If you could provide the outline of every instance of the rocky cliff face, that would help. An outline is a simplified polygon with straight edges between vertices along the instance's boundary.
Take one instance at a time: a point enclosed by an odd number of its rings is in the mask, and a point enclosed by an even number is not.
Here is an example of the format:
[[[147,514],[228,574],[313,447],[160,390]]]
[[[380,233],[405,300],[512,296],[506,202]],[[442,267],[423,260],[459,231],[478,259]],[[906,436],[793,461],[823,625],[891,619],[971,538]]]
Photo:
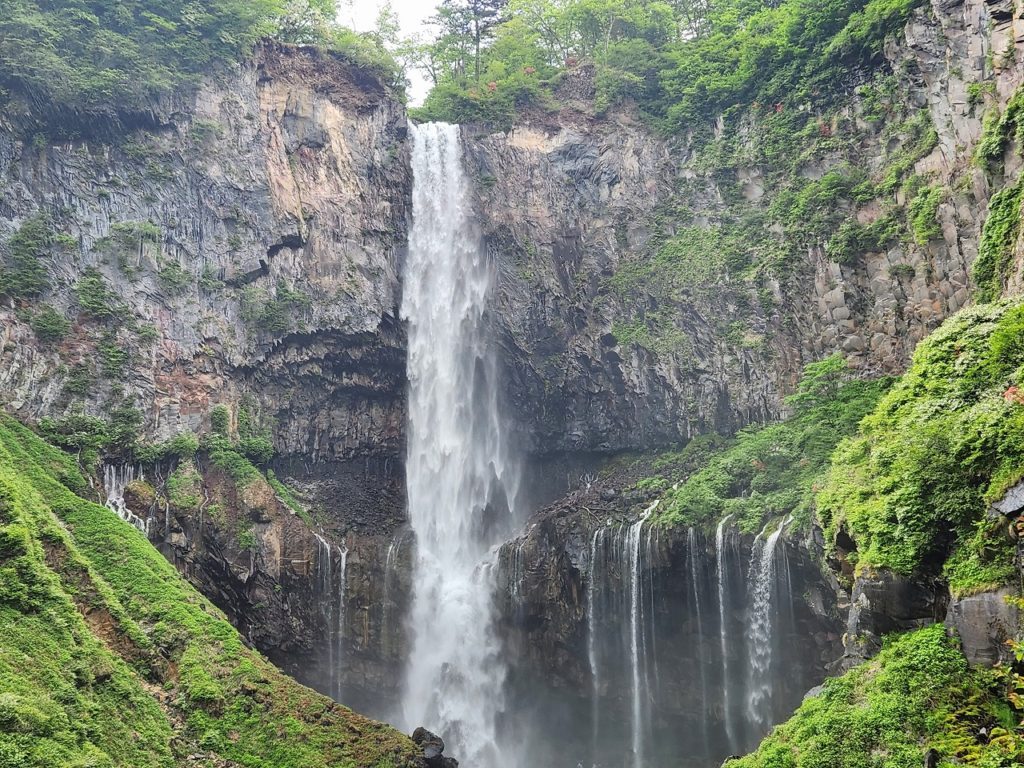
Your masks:
[[[354,651],[371,643],[368,614],[378,624],[386,547],[366,534],[390,535],[404,516],[400,455],[404,414],[404,333],[396,318],[411,185],[404,108],[380,83],[351,64],[314,50],[265,44],[244,67],[203,81],[194,92],[154,104],[145,127],[109,141],[94,138],[54,144],[41,135],[23,135],[16,114],[0,119],[0,240],[6,244],[28,221],[45,221],[50,288],[38,299],[0,305],[0,390],[5,408],[29,420],[78,414],[104,416],[125,404],[142,410],[144,441],[161,440],[182,432],[208,433],[213,407],[227,406],[232,432],[240,418],[253,418],[273,434],[278,475],[297,490],[310,514],[301,519],[262,481],[240,492],[221,469],[199,462],[198,506],[175,507],[165,492],[170,467],[156,465],[127,497],[129,509],[151,523],[151,537],[182,570],[226,611],[248,640],[303,679],[326,691],[339,631]],[[46,305],[71,321],[67,335],[45,340],[33,322]],[[348,593],[340,581],[340,549],[349,549]],[[317,607],[320,601],[351,603],[330,613]],[[379,687],[372,670],[363,670],[361,686]]]
[[[128,492],[125,500],[138,517],[156,519],[153,535],[168,556],[226,611],[252,643],[297,677],[366,711],[389,716],[401,683],[412,542],[404,530],[403,445],[405,347],[397,310],[411,185],[404,109],[380,84],[347,63],[309,49],[267,45],[235,73],[206,80],[193,94],[155,103],[146,127],[111,141],[54,142],[22,133],[16,116],[0,117],[0,249],[26,221],[45,213],[52,236],[46,255],[52,286],[41,299],[0,305],[0,390],[5,408],[25,418],[105,413],[124,403],[141,408],[147,440],[209,430],[212,407],[226,404],[235,429],[244,404],[274,434],[276,475],[294,490],[305,513],[299,516],[268,484],[240,495],[220,470],[200,461],[199,512]],[[998,173],[986,173],[969,162],[987,111],[1005,104],[1023,79],[1011,44],[1022,32],[1018,5],[1001,0],[933,0],[885,52],[897,85],[881,121],[870,114],[877,89],[852,98],[844,114],[821,126],[796,174],[810,184],[851,165],[881,177],[910,157],[905,173],[944,190],[936,214],[940,232],[921,244],[908,234],[840,260],[819,235],[787,253],[787,268],[751,274],[718,262],[673,262],[687,277],[670,285],[659,270],[669,242],[686,254],[724,250],[718,234],[744,222],[764,222],[778,179],[757,148],[765,115],[752,112],[732,160],[722,163],[690,137],[661,138],[628,110],[596,117],[581,107],[590,86],[585,69],[567,81],[560,113],[529,116],[507,135],[466,128],[465,138],[484,241],[499,270],[494,310],[510,402],[527,452],[544,467],[543,500],[564,490],[581,471],[624,449],[650,449],[777,416],[804,363],[840,349],[866,374],[901,371],[917,341],[967,301],[987,199],[1020,169],[1020,159],[1008,153]],[[585,620],[590,551],[596,531],[628,528],[643,504],[599,497],[578,499],[535,520],[526,534],[503,551],[504,615],[514,667],[513,696],[544,689],[553,706],[540,712],[577,741],[590,725],[561,719],[570,708],[588,713],[592,681]],[[696,721],[682,689],[698,682],[694,623],[679,623],[700,602],[715,627],[712,591],[689,595],[684,575],[695,562],[709,591],[715,550],[705,531],[695,543],[679,530],[654,540],[642,572],[653,593],[651,635],[666,638],[659,657],[672,681],[659,696],[665,731]],[[798,592],[790,640],[812,663],[787,682],[785,706],[840,656],[844,595],[815,564],[815,547],[797,540],[784,545]],[[891,613],[862,585],[852,637],[875,637]],[[841,214],[867,228],[905,202],[895,190],[888,201],[872,195]],[[72,322],[64,339],[47,341],[32,323],[44,302]],[[619,664],[595,697],[608,714],[624,712],[624,668]],[[932,591],[902,618],[912,623],[942,617],[946,597]],[[765,224],[750,249],[763,254],[792,239],[782,226]],[[730,742],[665,742],[703,756],[740,743]],[[625,588],[621,562],[608,570],[609,595]],[[736,539],[736,562],[749,563],[754,541]],[[616,751],[624,733],[609,728],[601,748]],[[726,702],[705,698],[702,703],[726,719]],[[743,605],[728,622],[742,635]],[[910,118],[925,110],[926,130]],[[1019,258],[1010,287],[1021,285]],[[165,477],[146,477],[159,492]]]
[[[1019,159],[1007,156],[1002,173],[992,178],[969,161],[987,111],[1007,102],[1022,80],[1013,45],[1024,23],[1011,3],[981,0],[938,0],[915,14],[902,37],[889,45],[886,55],[897,91],[880,120],[869,103],[880,93],[873,85],[861,89],[841,114],[807,139],[794,173],[806,184],[852,168],[899,181],[912,176],[943,190],[936,214],[937,228],[923,243],[907,232],[882,246],[840,255],[826,246],[836,229],[799,237],[766,215],[779,189],[778,168],[761,162],[767,119],[753,108],[738,143],[722,161],[720,145],[699,146],[687,138],[662,139],[626,111],[596,119],[583,111],[575,97],[587,89],[585,70],[565,86],[560,114],[535,116],[506,134],[470,133],[467,150],[476,169],[480,213],[489,247],[502,268],[497,306],[506,352],[511,396],[535,450],[614,450],[671,443],[710,429],[724,430],[776,416],[805,363],[839,350],[867,374],[901,372],[917,342],[969,299],[971,269],[990,192],[1017,173]],[[743,247],[772,267],[751,276],[714,263],[714,251],[732,247],[718,235],[745,230]],[[904,205],[906,192],[897,187],[841,211],[842,217],[867,227]],[[781,267],[765,254],[791,246],[800,241]],[[660,272],[658,264],[681,250],[687,256]],[[745,222],[763,222],[763,227],[734,230]]]

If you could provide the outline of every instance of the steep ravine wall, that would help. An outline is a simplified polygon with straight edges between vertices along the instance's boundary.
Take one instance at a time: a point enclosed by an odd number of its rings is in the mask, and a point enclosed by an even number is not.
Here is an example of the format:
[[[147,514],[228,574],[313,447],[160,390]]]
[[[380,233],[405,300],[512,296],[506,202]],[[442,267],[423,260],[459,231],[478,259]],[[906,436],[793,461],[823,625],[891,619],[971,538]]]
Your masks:
[[[404,330],[396,319],[411,186],[404,107],[376,78],[342,59],[308,48],[264,44],[236,71],[211,76],[195,89],[152,104],[147,126],[109,141],[95,138],[52,143],[43,134],[24,134],[15,113],[0,118],[0,241],[7,250],[20,227],[42,215],[50,242],[44,255],[51,286],[38,298],[0,304],[0,398],[5,409],[29,421],[86,414],[104,417],[123,404],[142,411],[141,442],[154,442],[185,432],[208,435],[214,407],[227,406],[232,433],[246,411],[273,434],[276,473],[299,493],[309,514],[299,517],[262,481],[241,492],[224,472],[200,460],[199,504],[180,509],[138,486],[125,493],[129,509],[152,524],[151,537],[167,556],[227,613],[249,641],[302,680],[326,691],[336,619],[317,608],[320,598],[337,604],[339,546],[349,550],[351,596],[344,642],[355,648],[376,643],[366,622],[379,611],[386,545],[367,535],[389,535],[401,525],[404,503],[401,464],[405,378]],[[47,342],[33,330],[32,320],[47,305],[71,321],[64,338]],[[145,481],[165,493],[171,467],[165,462],[146,472]],[[335,560],[334,597],[320,595],[320,573]],[[380,690],[379,672],[362,671],[365,687]],[[330,541],[330,556],[322,554],[316,534]]]
[[[305,520],[272,493],[260,499],[233,496],[216,470],[200,461],[203,497],[228,499],[225,516],[154,508],[151,499],[135,499],[135,513],[160,518],[154,537],[174,563],[219,604],[253,644],[298,678],[374,715],[393,716],[407,643],[403,618],[410,588],[410,543],[403,524],[404,331],[397,317],[411,182],[404,110],[392,94],[349,64],[307,49],[267,46],[237,72],[205,81],[194,95],[154,104],[155,128],[108,143],[82,141],[53,144],[0,117],[0,245],[29,217],[44,211],[63,238],[50,257],[53,288],[41,298],[73,321],[70,334],[58,343],[43,343],[30,326],[33,302],[0,305],[0,385],[5,409],[29,420],[135,402],[143,412],[147,439],[208,430],[212,407],[227,404],[236,422],[244,398],[251,395],[279,453],[272,466],[310,512]],[[672,445],[707,430],[727,430],[777,417],[804,364],[839,349],[865,374],[900,372],[916,342],[969,300],[970,272],[989,195],[1020,168],[1011,154],[995,177],[969,164],[986,108],[1005,103],[1022,80],[1017,60],[1000,55],[1021,31],[1019,8],[1006,0],[935,0],[886,51],[905,109],[926,109],[938,140],[914,168],[951,190],[938,209],[942,235],[923,246],[906,239],[843,264],[830,260],[822,244],[806,248],[794,270],[758,284],[738,277],[691,286],[667,302],[655,290],[618,291],[614,278],[624,266],[647,260],[680,226],[673,214],[684,207],[695,225],[717,223],[726,204],[757,212],[767,206],[771,169],[751,165],[720,179],[686,137],[662,138],[627,108],[596,117],[568,98],[560,113],[528,116],[508,134],[468,127],[463,134],[484,240],[499,272],[494,314],[512,408],[522,444],[548,475],[538,507],[613,453]],[[584,680],[580,628],[581,551],[594,528],[581,524],[541,547],[525,624],[511,622],[507,631],[520,659],[537,662],[541,653],[566,662],[549,679],[565,702],[578,702]],[[813,180],[846,161],[877,171],[910,138],[863,119],[864,103],[854,98],[842,123],[858,130],[843,152],[815,151],[800,172]],[[88,316],[76,287],[90,266],[102,275],[120,309],[112,321]],[[828,609],[815,627],[809,685],[837,658],[835,614]],[[657,563],[668,615],[690,550],[676,542]],[[847,213],[866,224],[882,214],[877,199]],[[255,546],[240,546],[236,521],[253,526]],[[967,86],[984,81],[995,85],[975,104]],[[565,616],[546,610],[547,595],[564,596]],[[127,363],[110,364],[110,348],[127,350]],[[522,685],[548,667],[518,669]],[[621,330],[646,326],[638,341]],[[677,690],[664,701],[682,708]]]
[[[477,170],[479,212],[488,246],[501,267],[497,309],[504,340],[511,398],[534,450],[620,450],[675,442],[712,429],[723,431],[778,416],[804,364],[839,350],[867,375],[902,372],[916,343],[970,299],[970,274],[990,194],[1019,171],[1020,160],[1008,153],[1002,172],[992,176],[970,162],[987,111],[1004,105],[1023,80],[1014,43],[1024,30],[1017,3],[980,0],[937,0],[914,14],[903,35],[886,46],[887,69],[896,78],[898,95],[888,117],[869,119],[866,93],[856,97],[806,145],[795,174],[808,182],[856,167],[881,176],[918,141],[900,121],[924,113],[936,135],[932,148],[905,171],[949,190],[936,214],[941,234],[920,245],[907,233],[882,250],[856,253],[840,264],[824,248],[831,231],[793,256],[787,266],[753,278],[723,272],[691,281],[667,300],[661,282],[675,275],[654,271],[624,292],[616,282],[629,267],[657,260],[661,245],[689,224],[698,230],[765,213],[773,200],[778,168],[739,163],[736,155],[758,156],[759,118],[751,116],[732,161],[715,161],[716,145],[704,146],[686,137],[661,138],[627,109],[594,119],[575,98],[588,75],[582,70],[563,88],[559,113],[532,114],[505,135],[476,130],[467,135],[467,150]],[[867,225],[907,202],[901,190],[843,209],[845,218]],[[769,219],[764,233],[746,244],[753,252],[776,246],[787,236]]]

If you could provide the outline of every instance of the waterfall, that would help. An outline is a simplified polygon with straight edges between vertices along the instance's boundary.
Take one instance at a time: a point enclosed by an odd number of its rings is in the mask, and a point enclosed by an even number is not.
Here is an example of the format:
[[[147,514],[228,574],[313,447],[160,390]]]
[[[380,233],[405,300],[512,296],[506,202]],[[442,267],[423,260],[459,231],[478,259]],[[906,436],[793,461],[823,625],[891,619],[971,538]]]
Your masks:
[[[707,711],[707,685],[704,646],[704,626],[701,602],[701,590],[702,586],[701,567],[698,562],[698,542],[696,530],[691,526],[687,532],[687,552],[690,564],[690,573],[697,630],[697,661],[700,671],[701,709]],[[705,756],[709,753],[708,717],[704,717],[702,721],[702,737]]]
[[[604,528],[598,528],[594,532],[591,542],[586,597],[588,660],[591,676],[591,721],[592,741],[596,752],[596,741],[599,730],[600,706],[600,693],[601,681],[597,647],[598,640],[595,597],[596,589],[598,548],[603,542],[603,536]]]
[[[335,661],[332,667],[333,689],[333,698],[340,702],[342,698],[342,690],[345,629],[347,582],[347,564],[348,552],[347,543],[343,542],[338,548],[339,558],[337,604],[336,625],[334,636],[335,649],[334,653]]]
[[[316,568],[318,603],[327,633],[326,637],[329,693],[336,700],[340,700],[343,674],[343,651],[345,599],[345,586],[347,562],[347,547],[340,546],[336,549],[339,554],[339,567],[336,586],[334,563],[334,555],[331,544],[321,535],[314,532],[314,536],[317,543]]]
[[[392,610],[394,582],[398,567],[398,560],[401,554],[408,529],[403,528],[391,541],[386,554],[384,576],[381,627],[381,637],[382,649],[385,656],[389,656],[393,649],[393,645],[391,641],[391,616]]]
[[[727,525],[730,517],[725,517],[719,523],[716,530],[716,570],[719,613],[723,709],[728,746],[730,751],[735,749],[737,742],[730,692],[733,683],[730,673],[729,663],[730,651],[730,636],[728,623],[729,589],[727,554]]]
[[[646,674],[645,633],[645,621],[643,605],[641,542],[643,527],[658,505],[656,500],[629,529],[625,541],[624,564],[628,564],[629,572],[630,646],[630,667],[632,680],[631,695],[631,717],[633,764],[634,768],[643,768],[646,726],[650,721],[643,702],[648,698],[649,687]]]
[[[462,165],[458,126],[428,124],[413,127],[413,214],[401,315],[408,323],[408,432],[406,473],[410,524],[416,536],[413,603],[410,618],[413,646],[406,677],[402,708],[409,727],[423,725],[439,733],[463,764],[483,768],[511,765],[507,751],[498,756],[497,727],[506,670],[494,628],[493,582],[481,565],[512,526],[519,470],[508,445],[498,402],[497,363],[487,327],[487,302],[493,280],[492,271],[470,217],[471,206]]]
[[[777,607],[774,600],[776,589],[776,546],[788,522],[788,517],[769,535],[765,536],[766,527],[756,540],[752,555],[750,571],[750,617],[748,623],[747,639],[749,658],[748,665],[747,716],[757,735],[761,735],[772,722],[772,682],[771,675],[775,643],[774,622]]]
[[[113,511],[123,520],[129,523],[148,537],[149,529],[148,522],[139,517],[127,508],[123,496],[124,490],[128,484],[142,478],[142,469],[128,464],[120,465],[106,464],[104,468],[104,488],[106,495],[105,506]]]

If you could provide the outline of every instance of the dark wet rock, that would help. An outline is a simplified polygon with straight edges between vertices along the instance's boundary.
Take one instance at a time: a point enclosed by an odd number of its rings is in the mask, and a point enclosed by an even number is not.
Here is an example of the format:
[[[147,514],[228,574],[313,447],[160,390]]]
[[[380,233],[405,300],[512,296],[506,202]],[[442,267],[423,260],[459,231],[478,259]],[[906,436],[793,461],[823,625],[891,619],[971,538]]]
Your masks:
[[[420,726],[413,732],[412,737],[413,742],[421,747],[424,760],[428,768],[458,768],[458,762],[455,758],[443,756],[445,745],[442,738]]]
[[[881,647],[882,639],[887,633],[918,628],[943,620],[949,599],[948,590],[940,580],[928,577],[907,577],[886,569],[865,571],[857,576],[853,585],[845,639],[846,652],[841,667],[846,668],[875,655]]]
[[[1015,597],[1016,591],[1008,588],[953,599],[950,603],[945,622],[949,629],[955,631],[961,642],[963,651],[969,662],[974,665],[991,666],[1012,661],[1012,651],[1006,642],[1019,636],[1020,617],[1018,608],[1006,598]]]

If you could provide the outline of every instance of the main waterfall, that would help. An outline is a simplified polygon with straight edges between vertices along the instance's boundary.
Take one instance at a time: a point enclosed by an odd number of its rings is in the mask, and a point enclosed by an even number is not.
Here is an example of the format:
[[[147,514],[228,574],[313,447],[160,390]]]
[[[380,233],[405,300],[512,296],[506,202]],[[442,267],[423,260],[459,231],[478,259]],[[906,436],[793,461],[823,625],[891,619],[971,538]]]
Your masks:
[[[403,702],[404,716],[408,725],[423,725],[442,734],[448,751],[473,768],[498,768],[497,734],[505,670],[493,624],[492,550],[510,531],[519,473],[503,429],[498,396],[496,359],[487,324],[487,303],[494,277],[471,217],[468,184],[462,168],[460,137],[458,126],[429,124],[413,127],[413,218],[401,316],[408,321],[409,422],[406,472],[410,523],[416,538],[413,603],[410,626],[414,637]],[[509,756],[503,753],[499,765],[510,766]]]

